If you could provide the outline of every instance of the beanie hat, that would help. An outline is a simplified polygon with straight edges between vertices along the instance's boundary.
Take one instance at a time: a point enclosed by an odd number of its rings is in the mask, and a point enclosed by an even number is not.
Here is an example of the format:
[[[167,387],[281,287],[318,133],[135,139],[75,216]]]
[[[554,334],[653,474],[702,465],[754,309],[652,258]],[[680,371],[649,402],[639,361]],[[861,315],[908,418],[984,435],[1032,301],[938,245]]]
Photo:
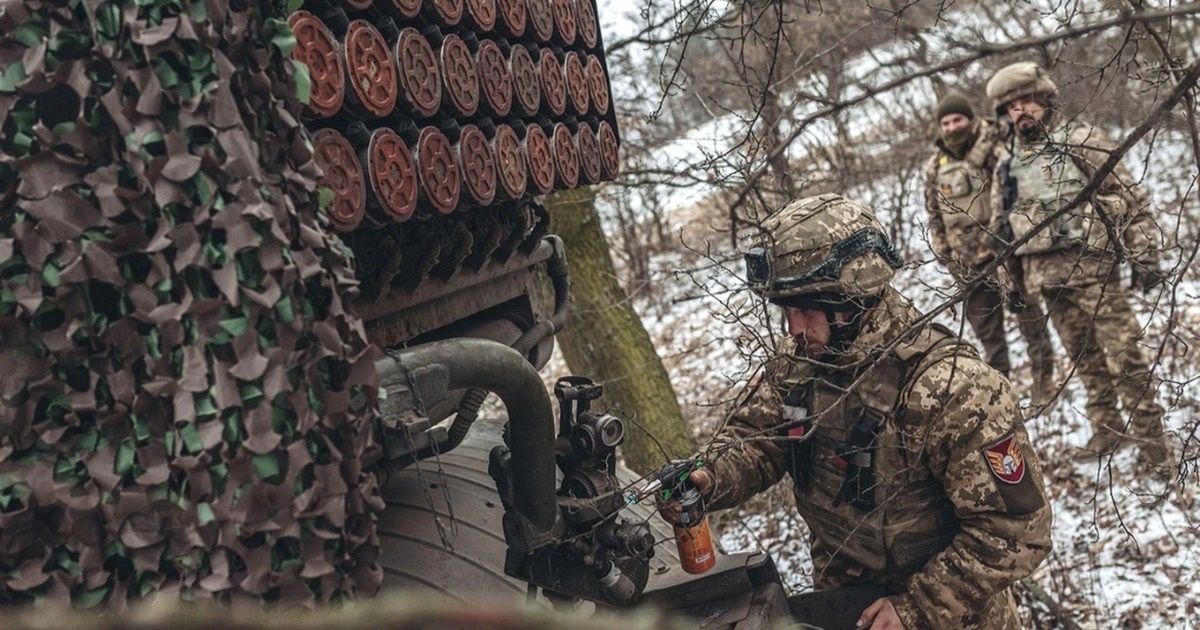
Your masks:
[[[936,120],[939,121],[945,116],[949,114],[956,113],[963,115],[970,119],[974,119],[975,115],[968,99],[962,94],[958,92],[951,92],[942,98],[938,103],[936,109]]]

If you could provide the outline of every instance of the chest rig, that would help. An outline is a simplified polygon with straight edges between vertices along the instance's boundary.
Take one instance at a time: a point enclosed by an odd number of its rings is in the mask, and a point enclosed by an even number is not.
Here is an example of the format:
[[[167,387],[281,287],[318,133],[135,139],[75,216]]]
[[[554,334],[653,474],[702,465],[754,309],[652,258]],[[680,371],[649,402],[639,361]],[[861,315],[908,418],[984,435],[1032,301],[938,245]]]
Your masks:
[[[1032,231],[1034,227],[1066,205],[1084,189],[1090,178],[1082,166],[1082,158],[1073,153],[1067,144],[1070,138],[1070,129],[1064,126],[1050,134],[1047,142],[1024,147],[1017,147],[1010,163],[1010,175],[1017,183],[1017,197],[1009,216],[1014,236],[1020,238]],[[1124,200],[1119,196],[1093,195],[1093,198],[1054,219],[1048,226],[1016,250],[1019,255],[1056,251],[1081,246],[1102,250],[1108,245],[1107,232],[1097,216],[1093,204],[1098,202],[1109,216],[1119,217],[1125,214]]]
[[[924,418],[907,418],[903,406],[911,386],[930,365],[953,355],[970,351],[947,329],[934,323],[857,372],[821,371],[809,378],[785,383],[783,431],[792,438],[787,462],[789,474],[794,478],[797,508],[813,532],[814,562],[819,563],[820,550],[843,555],[876,572],[890,567],[919,567],[928,557],[945,546],[957,528],[942,485],[930,474],[923,451]]]
[[[936,184],[940,193],[939,206],[944,226],[949,230],[969,231],[982,229],[987,226],[990,218],[990,201],[983,167],[992,145],[984,140],[982,136],[962,159],[956,159],[943,151],[937,158]]]

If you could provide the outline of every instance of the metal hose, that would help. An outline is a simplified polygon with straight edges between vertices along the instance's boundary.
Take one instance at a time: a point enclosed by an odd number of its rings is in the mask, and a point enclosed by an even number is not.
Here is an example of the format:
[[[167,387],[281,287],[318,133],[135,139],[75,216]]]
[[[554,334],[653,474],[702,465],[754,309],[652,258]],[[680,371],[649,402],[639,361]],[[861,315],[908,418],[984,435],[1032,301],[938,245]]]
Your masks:
[[[424,344],[396,352],[393,356],[402,367],[410,370],[419,366],[444,365],[448,379],[447,387],[450,391],[468,388],[497,393],[508,412],[511,434],[519,437],[510,444],[513,460],[522,463],[512,469],[514,507],[532,523],[546,529],[552,528],[556,515],[553,446],[555,421],[549,396],[538,372],[522,353],[504,344],[484,339],[457,338]]]
[[[553,254],[547,261],[547,271],[554,289],[555,307],[550,319],[536,324],[524,333],[511,347],[525,357],[539,342],[561,330],[569,313],[570,302],[569,283],[569,270],[562,241],[557,235],[550,235],[543,239],[551,243]],[[479,388],[473,388],[467,392],[458,407],[455,418],[448,431],[447,440],[437,446],[438,452],[447,452],[461,444],[478,415],[479,410],[488,394],[486,390]],[[427,453],[422,452],[417,455],[418,460],[424,456],[432,456],[432,452]]]

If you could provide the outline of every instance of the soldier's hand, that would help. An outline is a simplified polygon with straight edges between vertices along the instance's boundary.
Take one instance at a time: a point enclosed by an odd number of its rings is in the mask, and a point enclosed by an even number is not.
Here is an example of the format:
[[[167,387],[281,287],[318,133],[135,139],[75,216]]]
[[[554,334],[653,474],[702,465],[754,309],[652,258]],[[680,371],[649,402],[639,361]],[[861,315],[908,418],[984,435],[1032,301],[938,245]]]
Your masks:
[[[701,468],[693,471],[689,474],[689,479],[696,487],[703,498],[707,499],[710,495],[713,488],[714,482],[712,475],[708,470]]]
[[[1168,275],[1159,269],[1157,263],[1145,263],[1133,262],[1131,268],[1131,287],[1147,294],[1162,284],[1168,279]]]
[[[857,623],[856,630],[904,630],[904,626],[891,600],[885,597],[877,600],[863,612]]]
[[[695,485],[701,496],[707,499],[710,494],[714,484],[712,476],[708,470],[701,468],[689,473],[688,478],[691,483]],[[659,504],[658,509],[660,516],[669,523],[673,525],[677,522],[678,516],[682,510],[681,504],[676,500],[672,499]]]
[[[1028,306],[1024,292],[1018,289],[1015,289],[1008,292],[1007,296],[1008,300],[1008,304],[1012,313],[1022,313]]]

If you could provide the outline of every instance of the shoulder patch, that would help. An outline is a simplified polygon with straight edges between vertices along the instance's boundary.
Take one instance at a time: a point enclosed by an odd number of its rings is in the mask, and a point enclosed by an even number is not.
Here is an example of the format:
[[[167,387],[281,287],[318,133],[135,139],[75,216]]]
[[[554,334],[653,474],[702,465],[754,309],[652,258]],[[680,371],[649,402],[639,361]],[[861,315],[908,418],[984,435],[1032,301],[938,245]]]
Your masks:
[[[1026,463],[1021,449],[1015,435],[1011,432],[994,444],[982,448],[982,453],[985,458],[992,473],[1000,480],[1008,484],[1018,484],[1024,479],[1026,471]]]

